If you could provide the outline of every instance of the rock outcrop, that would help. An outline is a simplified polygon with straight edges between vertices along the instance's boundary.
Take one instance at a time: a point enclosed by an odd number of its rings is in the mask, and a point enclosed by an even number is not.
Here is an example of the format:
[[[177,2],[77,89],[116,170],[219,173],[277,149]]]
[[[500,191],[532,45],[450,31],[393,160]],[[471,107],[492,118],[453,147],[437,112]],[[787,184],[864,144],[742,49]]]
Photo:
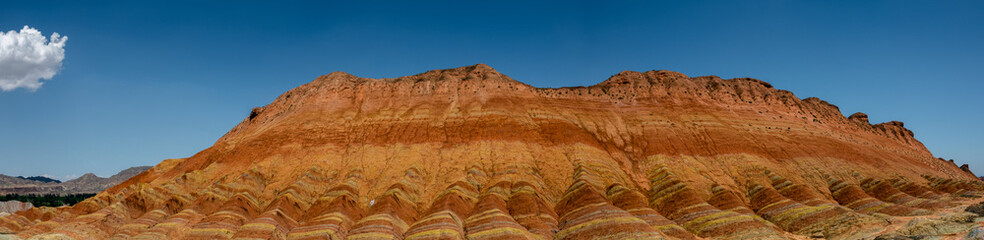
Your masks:
[[[890,223],[885,219],[930,214],[955,200],[980,194],[984,185],[954,165],[938,161],[899,121],[872,125],[863,114],[845,117],[836,106],[816,98],[801,99],[760,80],[746,78],[690,77],[672,71],[622,72],[592,87],[536,88],[514,80],[484,64],[387,79],[367,79],[340,72],[331,73],[283,94],[267,106],[256,108],[212,146],[188,158],[168,160],[75,206],[56,209],[39,208],[0,218],[0,230],[24,237],[66,236],[71,238],[206,239],[252,238],[275,239],[542,239],[645,238],[784,239],[801,237],[848,238],[871,237]]]
[[[28,202],[27,203],[14,200],[9,200],[11,201],[0,201],[0,213],[13,213],[29,209],[33,207],[33,204]]]

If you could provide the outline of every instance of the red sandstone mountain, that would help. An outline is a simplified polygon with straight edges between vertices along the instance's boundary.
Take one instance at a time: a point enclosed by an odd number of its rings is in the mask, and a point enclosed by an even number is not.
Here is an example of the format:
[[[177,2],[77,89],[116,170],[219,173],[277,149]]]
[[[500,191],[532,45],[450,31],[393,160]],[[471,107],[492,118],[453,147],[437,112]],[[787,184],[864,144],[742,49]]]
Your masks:
[[[528,86],[482,64],[391,79],[366,79],[335,71],[285,93],[268,105],[257,109],[211,147],[187,159],[171,159],[76,206],[56,209],[40,208],[0,218],[0,229],[21,237],[54,236],[77,238],[153,238],[222,239],[231,238],[308,239],[489,239],[696,238],[852,238],[879,235],[891,217],[936,214],[983,189],[975,177],[948,162],[937,160],[900,121],[870,125],[865,114],[844,117],[837,107],[816,98],[801,99],[760,80],[745,78],[724,80],[713,76],[692,78],[670,71],[622,72],[595,86],[551,89]]]

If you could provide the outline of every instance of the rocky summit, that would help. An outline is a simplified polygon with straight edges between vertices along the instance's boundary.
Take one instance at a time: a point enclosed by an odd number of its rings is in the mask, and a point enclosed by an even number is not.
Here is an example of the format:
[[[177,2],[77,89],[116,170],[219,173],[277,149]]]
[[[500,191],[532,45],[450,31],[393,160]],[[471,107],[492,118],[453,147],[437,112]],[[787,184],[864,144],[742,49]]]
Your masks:
[[[517,81],[483,64],[388,79],[368,79],[336,71],[285,93],[266,106],[253,109],[245,119],[210,147],[188,158],[165,160],[153,168],[71,207],[31,209],[0,218],[0,230],[16,238],[128,239],[344,239],[698,239],[870,238],[887,234],[909,235],[908,220],[945,215],[977,198],[984,188],[974,175],[932,155],[901,122],[871,124],[863,112],[846,118],[837,107],[817,98],[803,99],[760,80],[747,78],[691,77],[671,71],[623,72],[590,87],[538,88]],[[953,231],[971,232],[965,216]]]

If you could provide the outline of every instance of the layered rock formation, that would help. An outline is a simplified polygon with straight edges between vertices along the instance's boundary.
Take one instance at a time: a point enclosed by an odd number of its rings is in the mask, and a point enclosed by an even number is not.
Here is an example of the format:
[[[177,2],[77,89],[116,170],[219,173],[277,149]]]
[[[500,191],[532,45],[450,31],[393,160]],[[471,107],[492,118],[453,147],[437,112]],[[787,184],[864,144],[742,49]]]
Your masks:
[[[14,200],[10,200],[12,201],[0,201],[0,213],[13,213],[29,209],[33,207],[33,204],[29,203],[22,202]]]
[[[622,72],[594,86],[550,89],[530,87],[481,64],[390,79],[366,79],[336,71],[285,93],[268,105],[255,110],[211,147],[189,158],[168,160],[71,208],[40,208],[0,218],[0,230],[22,237],[52,236],[76,238],[195,239],[263,238],[274,239],[527,239],[661,238],[780,239],[803,237],[850,238],[870,236],[888,226],[885,218],[930,214],[963,197],[972,197],[983,189],[981,183],[958,167],[938,160],[899,122],[870,125],[863,113],[846,118],[837,107],[816,98],[801,99],[760,80],[744,78],[726,80],[713,76],[692,78],[670,71]]]

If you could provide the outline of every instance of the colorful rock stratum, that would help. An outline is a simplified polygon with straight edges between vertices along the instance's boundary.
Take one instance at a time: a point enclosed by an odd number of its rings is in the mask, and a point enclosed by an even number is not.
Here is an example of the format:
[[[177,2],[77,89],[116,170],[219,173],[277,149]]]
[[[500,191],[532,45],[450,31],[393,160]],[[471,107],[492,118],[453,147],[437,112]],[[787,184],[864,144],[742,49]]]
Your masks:
[[[133,239],[657,239],[782,239],[815,237],[845,239],[875,236],[898,225],[896,220],[938,214],[980,195],[983,186],[975,176],[946,161],[936,159],[899,121],[871,125],[863,113],[845,117],[837,107],[816,98],[801,99],[760,80],[744,78],[726,80],[712,76],[693,78],[671,71],[623,72],[591,87],[536,88],[514,80],[483,64],[389,79],[367,79],[336,71],[285,93],[268,105],[256,109],[213,145],[190,158],[168,160],[73,207],[35,208],[0,218],[0,231],[14,238]]]

